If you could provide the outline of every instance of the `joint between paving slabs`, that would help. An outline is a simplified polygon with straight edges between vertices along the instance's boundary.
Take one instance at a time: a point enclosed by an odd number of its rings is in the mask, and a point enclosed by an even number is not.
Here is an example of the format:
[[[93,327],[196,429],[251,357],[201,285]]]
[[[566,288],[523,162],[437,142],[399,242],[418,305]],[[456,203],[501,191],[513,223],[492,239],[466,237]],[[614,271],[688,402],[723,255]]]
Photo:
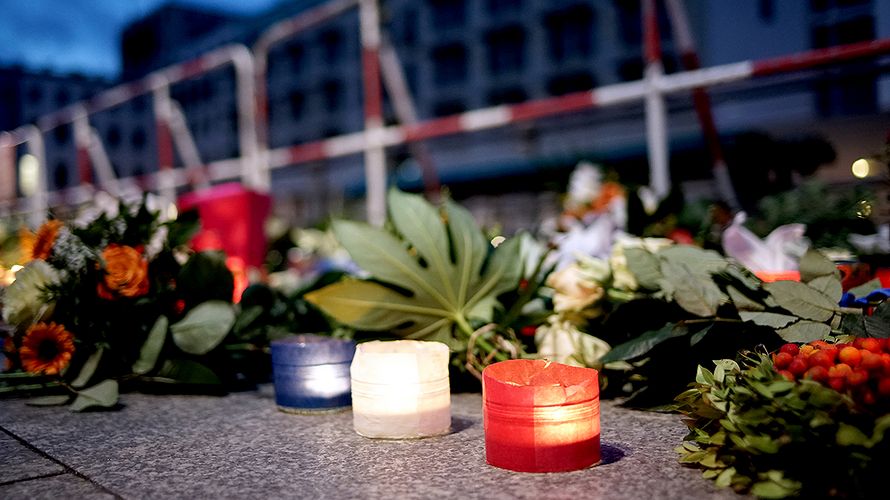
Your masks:
[[[5,482],[0,483],[1,486],[27,481],[52,477],[68,474],[71,474],[93,485],[108,494],[113,496],[118,499],[123,499],[123,497],[97,482],[56,458],[43,451],[8,429],[0,425],[0,431],[14,439],[23,446],[29,450],[50,461],[61,466],[64,470],[60,472],[42,475],[24,479]]]

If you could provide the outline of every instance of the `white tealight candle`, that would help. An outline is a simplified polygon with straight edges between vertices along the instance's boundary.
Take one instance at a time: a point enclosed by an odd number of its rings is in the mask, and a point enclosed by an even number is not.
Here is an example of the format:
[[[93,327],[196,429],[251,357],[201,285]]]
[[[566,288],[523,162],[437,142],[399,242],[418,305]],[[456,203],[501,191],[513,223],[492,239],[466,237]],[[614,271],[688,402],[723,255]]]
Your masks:
[[[448,433],[451,425],[449,376],[448,371],[449,350],[445,344],[438,342],[403,340],[399,341],[375,341],[358,344],[351,368],[352,400],[355,432],[365,437],[398,439],[427,437]]]

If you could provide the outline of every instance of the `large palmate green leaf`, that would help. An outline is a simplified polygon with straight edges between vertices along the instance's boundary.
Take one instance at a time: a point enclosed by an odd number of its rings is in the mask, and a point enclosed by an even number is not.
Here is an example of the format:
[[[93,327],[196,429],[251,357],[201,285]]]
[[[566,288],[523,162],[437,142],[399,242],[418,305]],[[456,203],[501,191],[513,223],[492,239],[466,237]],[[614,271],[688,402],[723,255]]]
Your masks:
[[[387,199],[392,224],[401,237],[363,223],[348,221],[336,221],[333,226],[336,236],[358,265],[379,282],[347,279],[307,294],[306,299],[340,322],[363,330],[392,331],[407,337],[443,341],[458,349],[462,345],[454,338],[453,329],[456,323],[465,334],[469,334],[469,320],[491,321],[497,296],[515,287],[522,272],[519,260],[520,238],[512,238],[493,252],[468,211],[447,200],[441,211],[418,196],[391,190]]]

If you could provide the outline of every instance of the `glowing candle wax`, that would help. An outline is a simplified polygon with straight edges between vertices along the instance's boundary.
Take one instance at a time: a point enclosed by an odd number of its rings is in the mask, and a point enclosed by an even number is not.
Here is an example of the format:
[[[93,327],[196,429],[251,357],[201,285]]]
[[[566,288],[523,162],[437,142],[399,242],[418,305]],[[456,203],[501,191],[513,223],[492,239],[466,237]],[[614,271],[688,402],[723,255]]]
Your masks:
[[[447,433],[451,426],[449,377],[448,372],[449,351],[447,345],[437,342],[402,340],[398,341],[376,341],[358,344],[351,368],[351,374],[354,428],[357,433],[365,437],[399,439],[433,436]]]
[[[555,472],[583,469],[600,461],[600,421],[598,371],[587,368],[580,368],[542,360],[510,360],[490,365],[483,370],[483,411],[486,457],[487,462],[495,467],[524,472]]]
[[[350,404],[350,383],[349,366],[355,351],[355,343],[350,340],[336,339],[317,335],[305,334],[271,342],[272,359],[276,402],[279,408],[287,412],[307,413],[347,408]]]

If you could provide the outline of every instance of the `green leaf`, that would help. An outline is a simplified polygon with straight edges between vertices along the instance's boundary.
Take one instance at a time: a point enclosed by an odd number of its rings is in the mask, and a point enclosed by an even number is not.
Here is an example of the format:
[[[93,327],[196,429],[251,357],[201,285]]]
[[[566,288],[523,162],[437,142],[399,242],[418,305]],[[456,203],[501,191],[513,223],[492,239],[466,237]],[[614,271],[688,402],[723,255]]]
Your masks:
[[[772,481],[762,481],[753,484],[751,491],[752,494],[760,498],[771,499],[779,499],[788,497],[796,493],[797,489],[791,489]]]
[[[191,360],[183,359],[169,359],[164,361],[160,369],[155,377],[145,377],[146,380],[164,383],[198,385],[219,385],[221,382],[217,375],[210,369],[202,364]]]
[[[713,326],[713,323],[711,323],[706,326],[698,331],[690,337],[690,346],[694,346],[700,342],[710,331]]]
[[[160,315],[154,324],[140,350],[140,354],[139,359],[132,365],[132,371],[137,374],[145,374],[152,370],[155,366],[159,355],[163,347],[167,332],[169,321],[166,316]]]
[[[741,369],[739,365],[735,360],[729,359],[720,359],[713,361],[716,367],[720,367],[728,373],[738,373]]]
[[[741,285],[751,291],[760,291],[763,282],[746,268],[740,266],[732,262],[722,273],[722,274],[732,280],[737,284]]]
[[[676,263],[669,260],[662,263],[661,268],[665,278],[674,288],[674,300],[685,310],[698,316],[705,317],[715,316],[720,304],[725,298],[717,285],[708,277],[704,277],[700,274],[693,272],[689,266],[683,263]]]
[[[209,251],[193,254],[183,266],[176,281],[177,291],[189,306],[213,300],[231,302],[234,288],[234,277],[225,262],[226,257],[223,252],[215,251]]]
[[[626,248],[623,250],[625,255],[628,269],[634,276],[639,286],[645,289],[652,290],[657,290],[659,287],[659,282],[663,277],[660,267],[659,259],[654,255],[648,251],[641,248]]]
[[[170,326],[175,344],[186,353],[198,355],[203,355],[215,348],[225,337],[234,323],[235,315],[231,304],[221,301],[207,301],[193,308],[182,320]]]
[[[179,246],[188,244],[194,236],[200,229],[200,218],[197,210],[190,210],[179,213],[176,219],[168,223],[169,229],[167,240],[170,247],[174,248]]]
[[[865,297],[875,290],[882,288],[881,280],[877,279],[872,280],[851,289],[847,291],[857,297]]]
[[[660,329],[647,332],[629,341],[614,347],[599,361],[604,364],[616,361],[622,361],[641,357],[646,354],[653,348],[659,344],[669,339],[683,336],[688,334],[687,328],[681,325],[669,323]]]
[[[869,316],[862,316],[863,325],[868,336],[878,338],[886,338],[890,337],[890,302],[883,302],[875,307],[873,314]]]
[[[695,380],[697,384],[712,386],[715,382],[715,378],[713,373],[709,370],[699,365],[697,368]]]
[[[107,379],[91,387],[78,391],[77,396],[69,409],[74,412],[80,412],[87,409],[100,407],[101,408],[109,408],[115,406],[118,401],[118,382],[115,380]]]
[[[680,458],[680,463],[698,463],[706,457],[709,451],[701,450],[703,451],[698,451],[687,454]]]
[[[810,321],[802,320],[797,323],[791,325],[785,328],[778,329],[777,333],[781,338],[787,342],[807,343],[816,340],[820,340],[825,338],[831,333],[831,327],[827,324]]]
[[[657,255],[663,260],[661,261],[684,266],[701,278],[706,279],[710,279],[713,274],[724,272],[729,268],[729,264],[727,260],[718,253],[711,250],[705,250],[697,247],[686,245],[674,245],[660,249]]]
[[[80,388],[86,385],[95,372],[103,355],[103,350],[100,346],[85,362],[78,375],[71,383],[72,386],[76,388]]]
[[[764,287],[770,294],[779,306],[796,315],[806,319],[823,322],[828,321],[839,309],[837,304],[824,294],[803,283],[791,281],[778,281],[770,283],[765,283]]]
[[[849,446],[853,445],[860,446],[869,446],[869,437],[856,427],[842,422],[838,423],[838,429],[836,437],[838,444],[842,446]]]
[[[818,251],[810,248],[801,258],[799,266],[802,281],[809,284],[810,281],[820,277],[833,277],[839,280],[840,273],[835,264]]]
[[[821,292],[834,302],[839,302],[843,293],[842,285],[840,280],[833,276],[819,276],[808,282],[807,285]]]
[[[324,311],[341,322],[360,330],[393,330],[412,338],[420,336],[433,340],[447,340],[450,336],[450,327],[453,321],[446,310],[421,303],[413,297],[407,297],[391,289],[377,283],[357,280],[344,280],[310,293],[306,297],[310,302],[322,305]],[[428,328],[417,330],[415,324],[428,324]],[[438,318],[430,323],[429,318]]]
[[[761,326],[764,326],[774,328],[783,328],[799,319],[796,317],[782,314],[767,312],[752,312],[742,311],[738,314],[743,321],[749,321]]]
[[[766,308],[764,305],[751,299],[734,287],[729,285],[726,290],[737,311],[762,311]]]
[[[491,321],[497,296],[516,287],[523,269],[519,261],[521,238],[513,237],[493,251],[467,211],[448,201],[444,207],[444,216],[419,196],[393,190],[389,192],[388,204],[393,223],[405,241],[385,231],[362,223],[343,221],[334,222],[335,234],[357,264],[379,281],[405,291],[407,295],[377,283],[346,280],[306,294],[305,298],[338,321],[356,328],[370,330],[392,330],[403,336],[444,341],[453,346],[458,345],[452,333],[455,322],[466,331],[470,320]]]
[[[727,487],[731,485],[732,479],[736,472],[735,468],[731,467],[722,471],[717,477],[715,481],[715,485],[719,487]]]
[[[61,395],[51,395],[33,398],[26,401],[26,405],[39,407],[48,406],[59,406],[67,404],[71,400],[72,396],[68,394]]]

